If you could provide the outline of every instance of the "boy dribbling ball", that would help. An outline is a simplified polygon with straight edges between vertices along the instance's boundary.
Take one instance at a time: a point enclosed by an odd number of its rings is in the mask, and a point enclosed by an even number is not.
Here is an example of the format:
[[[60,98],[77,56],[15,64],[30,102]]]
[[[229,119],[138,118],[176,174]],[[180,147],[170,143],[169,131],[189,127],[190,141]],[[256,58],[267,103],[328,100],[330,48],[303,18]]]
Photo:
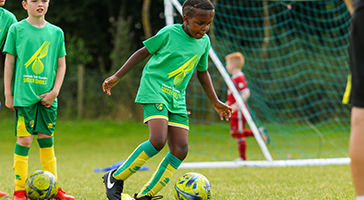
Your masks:
[[[159,199],[163,197],[156,194],[166,186],[175,172],[187,155],[188,149],[188,135],[189,127],[185,97],[185,91],[193,72],[197,69],[197,76],[207,96],[222,120],[228,120],[231,114],[231,108],[219,100],[214,90],[208,70],[208,54],[210,47],[210,40],[206,34],[214,18],[215,8],[209,0],[187,0],[183,5],[183,24],[170,25],[163,28],[154,36],[143,42],[144,47],[136,51],[116,73],[104,81],[102,90],[111,96],[110,89],[115,86],[122,77],[138,63],[150,55],[152,56],[144,68],[139,88],[135,102],[143,105],[144,111],[144,123],[148,125],[150,138],[138,146],[121,167],[108,172],[103,176],[108,200],[120,200],[124,182],[151,158],[160,152],[168,140],[169,152],[164,158],[155,173],[139,192],[134,195],[135,200],[144,200]]]
[[[4,78],[5,96],[5,106],[15,111],[15,134],[17,138],[14,154],[14,163],[13,167],[15,176],[15,188],[13,200],[26,200],[25,183],[28,173],[29,150],[33,139],[33,135],[37,135],[37,139],[40,149],[40,158],[43,170],[51,172],[57,178],[57,168],[56,159],[54,151],[54,144],[53,135],[56,124],[57,112],[57,97],[61,88],[65,74],[66,68],[64,35],[62,30],[58,27],[48,23],[45,19],[49,4],[49,0],[24,0],[22,3],[23,8],[28,12],[28,17],[20,22],[13,24],[10,28],[3,52],[6,54]],[[75,200],[73,196],[68,195],[59,188],[56,197],[58,199]]]

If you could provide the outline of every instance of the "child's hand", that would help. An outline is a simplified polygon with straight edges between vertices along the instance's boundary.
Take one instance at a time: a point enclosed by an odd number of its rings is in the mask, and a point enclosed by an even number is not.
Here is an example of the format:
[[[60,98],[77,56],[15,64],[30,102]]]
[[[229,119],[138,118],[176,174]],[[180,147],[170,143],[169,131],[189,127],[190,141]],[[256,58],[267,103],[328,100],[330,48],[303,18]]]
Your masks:
[[[215,106],[213,106],[216,111],[219,115],[221,120],[224,120],[224,116],[226,121],[229,121],[230,116],[231,118],[232,109],[231,107],[226,104],[225,104],[220,101],[218,101],[218,102],[213,105]]]
[[[102,88],[103,86],[103,92],[106,92],[110,97],[111,93],[110,91],[111,89],[111,88],[115,86],[119,81],[119,79],[114,76],[112,76],[108,78],[103,82]]]
[[[46,93],[39,96],[40,98],[43,97],[40,101],[40,103],[46,107],[47,108],[49,108],[51,106],[55,99],[58,95],[55,91],[51,91],[51,92]]]
[[[9,96],[5,96],[5,106],[10,109],[13,110],[15,110],[15,107],[13,105],[13,96],[11,95],[7,95]]]
[[[232,111],[232,113],[235,113],[238,109],[238,104],[236,101],[235,103],[231,105]]]

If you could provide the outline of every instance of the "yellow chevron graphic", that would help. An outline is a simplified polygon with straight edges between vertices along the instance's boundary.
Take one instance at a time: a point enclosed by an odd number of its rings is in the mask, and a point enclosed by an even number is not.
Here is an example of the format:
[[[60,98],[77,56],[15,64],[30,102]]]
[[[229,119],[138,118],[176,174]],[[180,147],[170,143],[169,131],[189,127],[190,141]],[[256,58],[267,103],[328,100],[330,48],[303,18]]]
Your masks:
[[[199,55],[196,55],[193,57],[180,67],[177,69],[167,74],[170,76],[168,78],[175,76],[174,81],[174,85],[177,86],[182,83],[186,75],[186,72],[188,72],[192,70],[196,63],[199,58]]]
[[[50,43],[51,42],[45,41],[42,45],[34,54],[25,64],[26,68],[27,67],[32,63],[33,63],[32,68],[33,72],[37,74],[39,74],[43,72],[44,68],[44,66],[41,60],[40,59],[45,57],[47,55]]]

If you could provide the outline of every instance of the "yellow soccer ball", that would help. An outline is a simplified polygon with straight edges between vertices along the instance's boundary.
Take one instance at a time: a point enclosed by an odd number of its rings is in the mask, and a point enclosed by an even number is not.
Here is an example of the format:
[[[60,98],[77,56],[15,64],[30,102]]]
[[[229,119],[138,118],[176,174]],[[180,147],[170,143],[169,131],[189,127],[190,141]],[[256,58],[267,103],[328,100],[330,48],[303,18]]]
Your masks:
[[[29,176],[26,180],[25,189],[28,199],[33,200],[40,200],[51,199],[55,198],[56,195],[58,191],[58,183],[54,175],[50,172],[41,170],[38,170],[29,175]]]
[[[178,181],[176,183],[174,189],[174,195],[176,200],[189,200],[193,199],[204,200],[210,200],[211,198],[211,185],[207,178],[204,176],[198,173],[193,172],[189,172],[180,177]]]

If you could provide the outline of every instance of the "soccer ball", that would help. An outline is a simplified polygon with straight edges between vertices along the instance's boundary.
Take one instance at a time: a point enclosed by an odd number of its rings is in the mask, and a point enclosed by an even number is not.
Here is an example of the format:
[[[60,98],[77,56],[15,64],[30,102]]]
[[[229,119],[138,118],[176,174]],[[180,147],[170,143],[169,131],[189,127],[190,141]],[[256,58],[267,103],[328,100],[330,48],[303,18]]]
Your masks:
[[[29,175],[29,176],[26,181],[25,188],[28,199],[33,200],[40,200],[56,198],[55,197],[58,191],[58,183],[54,175],[50,172],[41,170],[38,170]]]
[[[132,198],[132,197],[125,193],[121,193],[121,200],[132,200],[135,198]]]
[[[211,185],[207,178],[204,176],[198,173],[193,172],[189,172],[180,177],[178,181],[176,183],[174,189],[174,195],[176,200],[210,200],[211,198]]]

